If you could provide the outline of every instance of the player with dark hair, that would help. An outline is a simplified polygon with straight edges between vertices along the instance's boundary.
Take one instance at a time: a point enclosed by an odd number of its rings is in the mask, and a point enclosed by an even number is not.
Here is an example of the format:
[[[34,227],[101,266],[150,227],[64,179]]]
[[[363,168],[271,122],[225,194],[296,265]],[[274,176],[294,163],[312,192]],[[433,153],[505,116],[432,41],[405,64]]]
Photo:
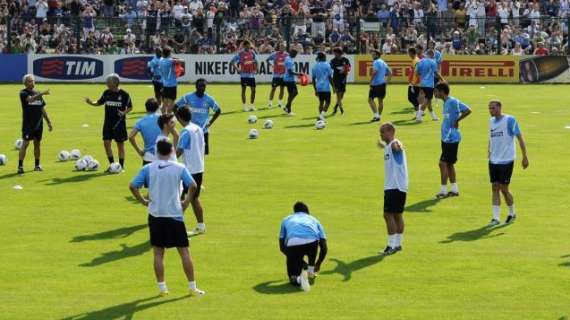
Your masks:
[[[318,52],[317,57],[317,62],[313,68],[311,72],[312,74],[313,86],[315,93],[319,100],[319,104],[318,108],[319,112],[319,116],[318,119],[324,121],[325,119],[325,113],[327,112],[331,102],[331,85],[333,85],[333,70],[330,65],[330,64],[326,62],[326,56],[324,52]]]
[[[419,103],[418,99],[420,87],[419,88],[420,80],[419,75],[415,72],[416,66],[420,59],[418,57],[416,48],[412,47],[408,47],[408,56],[412,59],[411,64],[410,72],[408,76],[408,84],[409,82],[408,91],[408,101],[413,105],[414,109],[417,113],[419,109]]]
[[[184,212],[190,204],[196,190],[196,185],[187,169],[183,165],[169,161],[173,150],[172,144],[164,139],[157,142],[157,161],[144,166],[130,184],[129,189],[138,202],[148,208],[148,224],[150,235],[150,243],[153,248],[154,260],[154,269],[160,295],[165,296],[169,294],[164,275],[164,257],[166,248],[176,247],[181,258],[183,269],[188,281],[190,296],[199,296],[206,293],[196,287],[193,263],[189,251],[189,246],[184,219]],[[190,190],[181,202],[180,184],[181,184]],[[149,198],[147,199],[142,196],[140,190],[144,186],[148,186]]]
[[[155,160],[155,147],[157,139],[161,132],[161,130],[158,125],[158,120],[159,116],[157,113],[159,106],[159,102],[154,98],[150,98],[145,102],[145,106],[147,114],[142,118],[137,121],[129,134],[129,141],[137,153],[143,160],[143,166]],[[140,131],[144,144],[144,150],[137,145],[136,137]]]
[[[371,122],[375,122],[380,121],[383,110],[383,101],[386,95],[386,87],[387,83],[391,78],[392,71],[385,61],[381,59],[381,52],[378,50],[372,50],[372,56],[373,60],[372,67],[372,71],[370,83],[370,88],[368,98],[369,105],[374,116]],[[374,99],[378,99],[378,106],[377,106]]]
[[[165,140],[170,141],[168,136],[172,136],[172,142],[175,147],[178,143],[179,139],[179,135],[176,126],[176,119],[173,113],[163,114],[158,118],[157,123],[161,131],[160,135],[156,139],[156,144],[158,141]],[[177,162],[177,157],[174,151],[171,156],[170,161]]]
[[[300,286],[304,291],[310,291],[310,286],[309,279],[313,280],[317,275],[326,256],[328,250],[326,237],[324,229],[318,219],[310,215],[308,206],[302,202],[296,202],[293,208],[294,213],[284,218],[281,224],[279,238],[279,244],[280,250],[286,257],[287,271],[290,283],[296,286]],[[308,258],[308,264],[304,260],[306,255]],[[320,247],[320,252],[317,260],[317,254]],[[304,270],[306,265],[308,265],[307,270]]]
[[[283,104],[284,90],[285,85],[283,79],[285,72],[285,61],[288,55],[288,53],[283,49],[284,45],[279,42],[276,46],[276,51],[271,54],[265,61],[269,64],[273,61],[273,75],[271,89],[269,97],[268,107],[271,108],[273,107],[273,101],[276,89],[279,88],[279,97],[278,104],[279,108],[283,108]]]
[[[455,164],[457,160],[458,149],[461,139],[461,135],[459,129],[459,122],[471,114],[471,110],[467,105],[455,98],[449,95],[450,89],[447,83],[441,82],[435,88],[435,96],[443,101],[443,119],[441,127],[441,146],[442,152],[439,163],[441,179],[441,190],[436,196],[436,198],[443,198],[448,196],[458,196],[459,192],[456,177]],[[448,179],[451,185],[451,190],[448,194],[447,185]]]
[[[330,64],[334,72],[333,75],[333,87],[336,94],[336,102],[333,110],[333,114],[337,113],[339,108],[342,115],[344,113],[343,102],[344,95],[346,91],[347,76],[350,72],[351,66],[350,62],[347,58],[343,56],[343,51],[341,47],[333,48],[334,58],[330,60]]]
[[[161,93],[162,103],[162,113],[168,113],[172,112],[173,105],[177,97],[177,73],[176,68],[177,64],[183,63],[183,60],[171,57],[172,49],[167,46],[162,49],[162,53],[163,57],[159,63],[159,70],[163,88]]]
[[[95,103],[90,98],[86,97],[85,102],[92,106],[98,106],[105,105],[105,116],[102,133],[105,150],[110,164],[114,163],[114,158],[111,144],[113,139],[115,141],[118,149],[119,163],[124,168],[125,151],[124,147],[124,143],[128,138],[126,124],[126,116],[133,108],[131,99],[129,94],[119,87],[120,83],[120,79],[118,75],[113,73],[107,76],[106,82],[107,88]]]
[[[416,122],[422,122],[425,110],[428,109],[433,120],[435,121],[439,120],[432,107],[432,103],[434,87],[436,77],[441,77],[437,71],[437,65],[434,59],[434,52],[430,48],[426,53],[425,57],[420,60],[416,65],[415,71],[416,75],[420,77],[420,90],[418,98],[420,107],[416,115]]]
[[[154,92],[155,98],[160,106],[163,87],[161,78],[160,67],[160,61],[162,57],[162,50],[159,46],[155,50],[155,55],[147,64],[148,68],[152,75],[152,83],[154,88]]]
[[[287,88],[288,96],[287,103],[285,107],[285,111],[289,116],[293,116],[294,114],[292,111],[292,104],[295,98],[298,94],[298,90],[296,84],[296,77],[302,74],[295,72],[295,67],[294,60],[298,53],[296,49],[291,49],[288,56],[285,61],[285,74],[283,78],[285,85]]]
[[[257,72],[258,64],[256,54],[251,47],[251,43],[247,40],[242,42],[243,49],[232,58],[231,63],[234,67],[240,71],[241,85],[241,98],[243,105],[243,112],[251,111],[255,111],[256,109],[254,105],[256,92],[256,87],[255,76]],[[251,87],[250,105],[248,107],[246,103],[246,88]]]
[[[24,174],[23,164],[30,141],[33,141],[34,147],[35,166],[34,171],[43,171],[40,163],[41,149],[41,142],[43,134],[43,121],[45,120],[48,126],[50,132],[54,129],[45,109],[45,103],[43,96],[51,94],[49,89],[42,92],[34,90],[35,86],[35,81],[34,76],[30,74],[26,74],[23,78],[23,83],[25,88],[21,90],[19,95],[22,109],[22,134],[23,144],[19,151],[18,174]]]

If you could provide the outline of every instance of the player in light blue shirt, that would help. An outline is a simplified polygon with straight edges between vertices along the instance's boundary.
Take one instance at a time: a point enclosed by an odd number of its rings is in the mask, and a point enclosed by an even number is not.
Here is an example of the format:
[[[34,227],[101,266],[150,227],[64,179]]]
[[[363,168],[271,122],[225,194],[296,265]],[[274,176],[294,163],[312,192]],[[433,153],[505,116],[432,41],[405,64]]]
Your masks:
[[[383,110],[383,101],[386,95],[386,83],[390,80],[392,73],[390,68],[385,61],[381,59],[381,52],[378,50],[372,50],[372,56],[373,60],[372,67],[372,71],[370,83],[370,88],[368,98],[369,105],[374,116],[371,122],[376,122],[380,121]],[[375,99],[378,99],[378,105],[376,105]]]
[[[434,59],[434,51],[430,49],[426,51],[425,57],[420,60],[416,65],[415,72],[420,78],[420,93],[418,97],[420,107],[416,115],[416,122],[422,122],[426,108],[428,109],[433,120],[435,121],[439,120],[432,107],[433,94],[435,82],[435,78],[441,78],[438,72],[438,67],[436,62]]]
[[[182,107],[187,107],[190,109],[192,116],[191,121],[202,128],[204,133],[205,145],[205,154],[209,154],[209,129],[221,114],[221,109],[216,100],[205,92],[206,91],[207,81],[201,78],[196,81],[196,91],[188,94],[184,96],[176,102],[175,109]],[[210,119],[209,114],[210,109],[214,112],[213,116]]]
[[[144,117],[138,120],[135,124],[129,135],[129,141],[139,156],[141,156],[143,160],[143,166],[151,162],[155,159],[155,147],[156,141],[161,132],[161,131],[158,125],[158,120],[159,116],[157,112],[159,105],[158,101],[154,98],[150,98],[145,102],[145,106],[147,113]],[[141,150],[136,141],[136,137],[139,132],[141,133],[144,143],[144,149]]]
[[[292,105],[293,101],[298,94],[298,90],[296,84],[296,77],[301,75],[301,73],[295,72],[295,67],[294,60],[298,52],[292,48],[289,52],[289,56],[285,60],[285,73],[283,77],[283,80],[287,89],[288,95],[287,103],[285,107],[285,111],[289,116],[293,116],[292,109]]]
[[[183,214],[190,204],[196,190],[196,185],[187,169],[183,165],[168,161],[173,151],[173,145],[166,140],[159,140],[157,144],[158,160],[143,167],[132,181],[129,187],[131,192],[138,202],[148,208],[148,222],[150,237],[150,242],[153,248],[155,272],[157,282],[161,295],[167,295],[168,291],[164,276],[164,255],[167,248],[176,247],[181,257],[183,268],[188,280],[191,295],[203,295],[205,292],[197,288],[194,276],[193,264],[189,252],[189,244],[183,218]],[[180,184],[189,188],[189,192],[181,202]],[[141,196],[140,188],[146,185],[149,189],[149,195],[148,199]]]
[[[313,67],[311,72],[312,74],[313,85],[315,93],[319,100],[319,119],[323,121],[325,120],[325,114],[330,106],[331,98],[331,89],[330,89],[333,84],[332,80],[333,70],[329,63],[328,64],[326,60],[326,56],[324,52],[319,52],[317,55],[317,64]]]
[[[319,271],[328,251],[325,230],[317,219],[310,215],[308,206],[302,202],[296,202],[293,208],[294,213],[283,219],[280,229],[279,238],[280,251],[287,257],[287,269],[290,283],[296,286],[300,286],[305,292],[310,290],[309,278],[313,279]],[[304,269],[304,257],[308,256],[308,274]],[[317,253],[319,247],[320,252],[317,260]]]
[[[448,83],[441,82],[435,87],[435,96],[444,102],[443,111],[444,118],[441,129],[441,143],[442,153],[439,162],[441,181],[441,190],[436,196],[436,198],[444,198],[448,196],[458,196],[459,192],[456,180],[456,173],[454,165],[456,163],[459,144],[461,137],[459,130],[459,122],[471,114],[471,109],[466,105],[454,97],[449,96],[450,90]],[[448,179],[451,185],[451,189],[448,193],[447,184]]]
[[[177,96],[177,81],[176,64],[184,61],[171,57],[171,47],[166,47],[162,49],[163,54],[163,58],[160,60],[159,65],[160,75],[163,86],[161,95],[163,104],[162,113],[171,113],[175,101]]]
[[[152,81],[154,89],[155,97],[159,104],[161,103],[161,97],[163,85],[162,84],[160,69],[160,61],[162,57],[162,48],[155,48],[155,55],[147,64],[148,67],[152,75]]]

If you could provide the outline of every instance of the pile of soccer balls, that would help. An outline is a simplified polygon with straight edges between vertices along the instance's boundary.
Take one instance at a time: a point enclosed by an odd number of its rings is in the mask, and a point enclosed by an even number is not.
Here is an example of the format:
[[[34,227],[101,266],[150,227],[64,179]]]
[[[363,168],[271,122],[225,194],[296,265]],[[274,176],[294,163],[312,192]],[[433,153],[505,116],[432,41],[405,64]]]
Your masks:
[[[74,168],[78,171],[94,171],[98,170],[100,165],[98,161],[91,156],[87,155],[81,157],[81,153],[79,149],[74,149],[70,151],[63,150],[59,152],[58,156],[58,160],[63,162],[71,160],[75,160]]]
[[[254,128],[249,130],[248,137],[250,139],[257,139],[259,136],[259,131]],[[264,122],[263,127],[265,129],[272,129],[274,125],[272,119],[268,119]],[[258,118],[254,115],[250,115],[248,118],[248,123],[252,125],[257,123]]]

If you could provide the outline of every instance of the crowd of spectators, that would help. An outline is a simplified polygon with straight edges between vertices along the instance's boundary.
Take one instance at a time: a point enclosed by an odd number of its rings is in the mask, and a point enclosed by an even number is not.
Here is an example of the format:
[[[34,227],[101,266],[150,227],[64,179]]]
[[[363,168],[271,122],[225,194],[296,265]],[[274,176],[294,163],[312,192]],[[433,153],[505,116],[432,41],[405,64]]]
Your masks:
[[[568,22],[570,18],[570,0],[400,0],[142,0],[0,0],[0,52],[23,53],[78,53],[107,54],[152,52],[155,47],[170,44],[176,53],[232,53],[239,49],[241,40],[250,40],[259,53],[269,53],[279,43],[287,43],[302,53],[321,51],[329,52],[335,47],[342,47],[346,53],[366,53],[373,47],[387,54],[404,53],[410,45],[439,46],[446,54],[568,54]]]

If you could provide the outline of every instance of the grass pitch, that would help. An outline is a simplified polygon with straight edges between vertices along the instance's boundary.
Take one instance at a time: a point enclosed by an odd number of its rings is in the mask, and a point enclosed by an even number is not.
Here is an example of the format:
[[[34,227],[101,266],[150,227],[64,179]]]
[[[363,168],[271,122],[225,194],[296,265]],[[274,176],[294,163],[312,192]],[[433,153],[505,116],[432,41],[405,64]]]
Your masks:
[[[12,144],[20,135],[21,112],[18,97],[20,86],[0,85],[0,153],[8,154],[8,165],[0,168],[0,210],[3,249],[0,254],[0,319],[465,319],[558,319],[570,316],[570,268],[568,175],[570,118],[568,86],[453,85],[451,93],[471,106],[474,113],[460,124],[463,136],[457,168],[461,197],[437,201],[432,198],[439,189],[439,122],[412,123],[405,86],[389,85],[383,121],[393,121],[397,126],[397,134],[407,148],[410,178],[403,252],[383,259],[376,253],[385,246],[386,238],[382,214],[383,159],[376,145],[378,125],[366,123],[372,117],[366,103],[368,86],[349,85],[345,106],[348,114],[329,118],[326,130],[315,131],[316,101],[311,88],[303,88],[294,106],[295,118],[283,117],[279,109],[257,111],[258,124],[249,126],[246,113],[242,113],[238,85],[210,85],[207,91],[219,101],[224,113],[211,130],[211,155],[207,157],[203,200],[208,233],[190,240],[198,285],[208,293],[203,298],[186,298],[187,286],[176,251],[167,252],[166,277],[171,293],[168,298],[158,298],[151,262],[145,208],[133,202],[126,185],[141,166],[131,147],[127,146],[126,173],[111,176],[98,172],[73,172],[73,162],[56,162],[57,151],[77,148],[107,165],[100,135],[104,109],[85,106],[83,96],[99,97],[104,85],[38,85],[39,89],[51,88],[52,95],[45,98],[55,130],[44,134],[43,173],[28,172],[22,177],[15,175],[18,156]],[[490,219],[490,188],[487,171],[488,99],[498,97],[504,101],[504,111],[517,117],[528,146],[531,167],[523,172],[518,162],[511,182],[518,213],[517,223],[508,227],[484,228]],[[290,212],[294,200],[305,200],[328,232],[330,252],[315,286],[308,295],[287,285],[284,260],[278,249],[277,235],[281,219]],[[128,118],[129,129],[144,112],[143,101],[153,93],[147,85],[124,85],[133,98],[135,110]],[[259,86],[257,107],[265,105],[269,86]],[[259,140],[246,140],[249,128],[260,128]],[[263,119],[274,119],[274,130],[262,130]],[[33,156],[30,148],[24,168],[33,169]],[[194,89],[190,85],[179,86],[179,94]],[[187,223],[194,226],[193,214],[187,211]],[[24,190],[12,189],[20,184]],[[441,101],[437,111],[441,116]]]

